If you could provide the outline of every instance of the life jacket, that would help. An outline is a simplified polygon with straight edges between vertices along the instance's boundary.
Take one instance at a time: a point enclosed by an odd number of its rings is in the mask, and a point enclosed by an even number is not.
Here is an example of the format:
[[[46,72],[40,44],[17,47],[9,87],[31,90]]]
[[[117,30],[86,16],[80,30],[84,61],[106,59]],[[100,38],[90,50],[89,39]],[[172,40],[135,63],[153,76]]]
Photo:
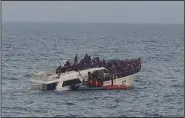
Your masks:
[[[90,85],[94,84],[93,83],[91,79],[88,81],[89,86]]]
[[[90,80],[88,80],[88,85],[90,85]]]
[[[93,83],[93,82],[90,78],[90,85],[94,84]]]
[[[94,80],[92,80],[92,85],[95,86],[96,86],[96,81]]]
[[[99,85],[97,80],[95,80],[95,87],[99,87],[97,86]]]

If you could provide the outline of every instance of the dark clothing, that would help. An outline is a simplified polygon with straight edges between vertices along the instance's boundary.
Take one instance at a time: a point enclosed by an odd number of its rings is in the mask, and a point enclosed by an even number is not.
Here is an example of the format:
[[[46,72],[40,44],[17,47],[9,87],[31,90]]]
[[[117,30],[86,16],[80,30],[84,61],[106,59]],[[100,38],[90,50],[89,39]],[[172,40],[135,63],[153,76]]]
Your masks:
[[[62,73],[65,73],[66,69],[65,67],[62,67]]]
[[[105,65],[106,64],[104,58],[102,63],[104,67]]]
[[[62,69],[61,66],[58,66],[56,70],[56,74],[62,73]]]
[[[70,71],[70,64],[68,60],[65,65],[67,71]]]
[[[78,62],[78,58],[76,53],[76,55],[74,61],[77,65]]]
[[[109,70],[113,75],[117,75],[118,77],[122,77],[126,76],[130,74],[133,74],[140,71],[141,67],[141,58],[134,59],[130,60],[126,59],[122,60],[114,59],[107,60],[105,61],[104,59],[102,60],[97,57],[91,59],[91,56],[90,56],[86,54],[85,55],[83,59],[79,60],[78,61],[77,53],[74,59],[74,63],[73,66],[70,67],[70,64],[68,60],[63,69],[60,67],[57,68],[56,73],[66,72],[65,71],[65,70],[69,71],[74,70],[82,70],[90,68],[98,67],[102,67],[102,66]],[[77,62],[79,61],[79,63]]]

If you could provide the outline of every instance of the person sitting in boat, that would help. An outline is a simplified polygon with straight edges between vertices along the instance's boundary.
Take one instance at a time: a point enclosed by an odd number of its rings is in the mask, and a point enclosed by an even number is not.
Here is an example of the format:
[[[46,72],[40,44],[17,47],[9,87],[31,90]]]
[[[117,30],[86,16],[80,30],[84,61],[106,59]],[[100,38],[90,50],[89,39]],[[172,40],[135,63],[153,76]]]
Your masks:
[[[94,61],[94,67],[99,67],[99,57],[95,57],[93,61]]]
[[[103,83],[103,77],[98,77],[100,78],[97,78],[98,85],[96,84],[97,87],[102,87]]]
[[[96,79],[97,78],[92,78],[91,80],[90,78],[90,83],[91,87],[98,87],[98,83]],[[92,83],[91,84],[91,82],[92,82]]]
[[[66,67],[63,66],[62,69],[62,73],[65,73],[66,71]]]
[[[92,85],[92,76],[91,72],[88,72],[88,80],[87,84],[90,88]]]
[[[62,66],[60,65],[56,65],[58,66],[56,70],[56,74],[58,74],[58,79],[59,77],[62,72]]]
[[[75,65],[78,63],[78,58],[77,53],[74,59]]]
[[[92,63],[91,62],[91,56],[89,56],[88,59],[88,67],[90,68]]]
[[[139,56],[138,63],[138,68],[137,72],[139,72],[141,69],[141,58]]]
[[[102,63],[103,67],[104,67],[106,63],[104,59],[103,59]]]
[[[90,67],[90,62],[91,60],[89,55],[88,57],[87,53],[84,58],[84,65],[85,69]]]
[[[80,70],[82,69],[82,66],[83,60],[84,59],[80,60],[76,67]]]
[[[99,83],[97,79],[94,80],[95,84],[95,87],[99,87]]]
[[[92,67],[95,67],[96,62],[95,61],[95,57],[92,61]]]
[[[92,79],[88,79],[88,85],[89,87],[93,87],[93,80]]]
[[[65,65],[66,69],[66,71],[70,71],[70,64],[68,60]]]
[[[103,85],[103,79],[100,79],[100,87],[104,86]]]
[[[86,62],[88,61],[88,56],[89,55],[85,54],[84,59],[85,63]]]

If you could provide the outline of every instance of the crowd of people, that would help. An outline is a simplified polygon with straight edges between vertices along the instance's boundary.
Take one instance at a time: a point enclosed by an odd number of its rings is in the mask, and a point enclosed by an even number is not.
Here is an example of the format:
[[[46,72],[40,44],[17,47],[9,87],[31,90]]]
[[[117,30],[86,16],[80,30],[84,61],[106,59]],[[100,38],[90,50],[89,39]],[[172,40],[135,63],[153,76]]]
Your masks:
[[[100,60],[99,57],[96,57],[92,59],[87,53],[84,57],[84,58],[79,61],[78,62],[78,58],[77,53],[74,59],[74,63],[72,64],[69,63],[69,61],[66,62],[64,67],[59,66],[56,71],[57,75],[59,73],[63,73],[63,72],[75,70],[76,71],[82,70],[95,67],[104,67],[110,71],[110,75],[111,74],[118,77],[122,77],[126,76],[139,72],[141,68],[141,58],[136,59],[132,59],[128,60],[129,59],[119,60],[118,59],[104,60],[105,59]]]

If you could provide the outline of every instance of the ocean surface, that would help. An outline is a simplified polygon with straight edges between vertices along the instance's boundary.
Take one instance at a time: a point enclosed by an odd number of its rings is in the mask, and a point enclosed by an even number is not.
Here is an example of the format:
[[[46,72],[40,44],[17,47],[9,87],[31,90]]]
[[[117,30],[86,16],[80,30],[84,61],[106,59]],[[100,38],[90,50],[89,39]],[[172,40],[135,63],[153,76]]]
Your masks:
[[[104,116],[122,116],[124,117],[133,116],[137,117],[142,116],[184,116],[184,25],[150,24],[105,24],[97,23],[92,24],[84,23],[3,23],[2,56],[2,101],[2,116],[20,116],[24,117],[29,116],[72,116]],[[93,56],[99,56],[106,59],[128,59],[141,57],[142,61],[142,67],[140,72],[136,74],[136,80],[134,83],[134,88],[127,90],[115,90],[105,91],[101,90],[93,91],[47,91],[31,90],[31,83],[29,80],[32,73],[53,68],[55,69],[60,60],[74,58],[76,53],[83,57],[87,53]]]

